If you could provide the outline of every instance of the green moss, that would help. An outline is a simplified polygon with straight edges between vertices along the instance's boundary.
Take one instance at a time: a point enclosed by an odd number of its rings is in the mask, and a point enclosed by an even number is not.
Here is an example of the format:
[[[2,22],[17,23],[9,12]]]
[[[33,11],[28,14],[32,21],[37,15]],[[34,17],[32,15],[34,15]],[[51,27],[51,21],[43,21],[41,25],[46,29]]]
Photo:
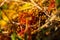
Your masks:
[[[2,9],[7,9],[8,7],[9,6],[5,3],[2,7]]]
[[[0,9],[0,20],[2,17],[2,11]]]

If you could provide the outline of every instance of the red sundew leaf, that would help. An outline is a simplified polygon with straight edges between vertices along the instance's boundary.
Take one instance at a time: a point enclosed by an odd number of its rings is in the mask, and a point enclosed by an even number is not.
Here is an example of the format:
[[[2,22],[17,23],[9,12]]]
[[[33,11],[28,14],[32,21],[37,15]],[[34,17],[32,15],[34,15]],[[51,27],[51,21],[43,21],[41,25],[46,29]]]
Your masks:
[[[51,4],[50,5],[51,7],[55,7],[55,0],[51,0]]]
[[[20,23],[22,24],[26,24],[26,19],[21,19]]]
[[[20,24],[26,24],[26,19],[27,13],[22,13],[20,14],[19,15],[19,20]]]
[[[49,7],[48,8],[48,12],[52,10],[51,9],[55,7],[55,0],[51,0],[50,3]]]

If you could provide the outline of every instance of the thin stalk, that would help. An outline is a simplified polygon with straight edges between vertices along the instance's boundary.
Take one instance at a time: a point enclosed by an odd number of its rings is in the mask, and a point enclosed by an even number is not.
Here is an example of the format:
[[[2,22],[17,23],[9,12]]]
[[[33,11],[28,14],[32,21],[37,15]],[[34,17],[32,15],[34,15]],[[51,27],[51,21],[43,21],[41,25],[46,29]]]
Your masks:
[[[33,3],[38,9],[42,10],[42,8],[36,4],[33,0],[30,0],[32,4]]]
[[[50,17],[50,15],[48,15],[48,13],[39,6],[38,7],[38,3],[37,5],[33,0],[30,0],[32,4],[33,2],[34,6],[35,6],[39,9],[44,11],[47,16]],[[44,2],[46,0],[41,1]]]
[[[0,7],[4,5],[4,3],[8,0],[4,0],[0,5]]]

